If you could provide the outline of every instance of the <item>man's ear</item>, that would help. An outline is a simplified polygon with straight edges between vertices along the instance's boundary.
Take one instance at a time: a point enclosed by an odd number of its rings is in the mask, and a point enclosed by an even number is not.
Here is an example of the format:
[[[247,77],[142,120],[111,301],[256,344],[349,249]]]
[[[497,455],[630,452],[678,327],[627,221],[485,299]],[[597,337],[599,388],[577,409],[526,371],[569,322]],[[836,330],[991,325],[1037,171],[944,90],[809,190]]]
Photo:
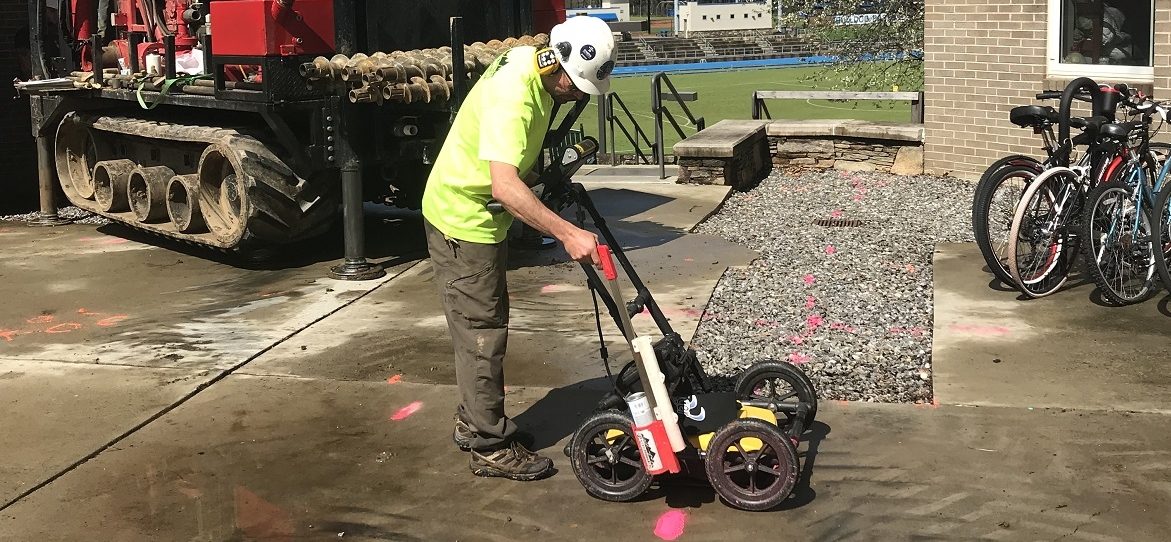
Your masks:
[[[560,69],[560,64],[557,59],[557,55],[555,50],[551,48],[545,48],[537,51],[536,58],[536,64],[538,73],[543,76],[554,74]]]

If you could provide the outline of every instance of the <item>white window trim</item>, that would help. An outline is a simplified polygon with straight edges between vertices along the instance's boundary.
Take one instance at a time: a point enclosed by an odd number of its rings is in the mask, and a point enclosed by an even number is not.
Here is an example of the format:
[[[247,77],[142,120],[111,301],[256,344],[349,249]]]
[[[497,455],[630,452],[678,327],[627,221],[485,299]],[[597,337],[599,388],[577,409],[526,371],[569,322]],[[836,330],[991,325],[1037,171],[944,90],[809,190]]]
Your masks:
[[[1060,62],[1061,18],[1061,8],[1064,0],[1048,0],[1047,51],[1047,75],[1052,78],[1071,78],[1085,76],[1097,78],[1124,79],[1129,82],[1146,83],[1154,83],[1154,67],[1080,64],[1066,64]],[[1152,50],[1154,46],[1154,1],[1151,2]],[[1153,49],[1149,58],[1154,59]]]

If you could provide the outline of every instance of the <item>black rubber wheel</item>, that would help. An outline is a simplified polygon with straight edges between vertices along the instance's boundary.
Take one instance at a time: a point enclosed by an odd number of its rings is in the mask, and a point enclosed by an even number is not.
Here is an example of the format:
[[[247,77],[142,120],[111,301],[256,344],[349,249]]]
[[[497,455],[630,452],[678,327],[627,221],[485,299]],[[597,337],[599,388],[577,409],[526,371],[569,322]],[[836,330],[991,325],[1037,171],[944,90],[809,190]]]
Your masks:
[[[989,269],[1000,281],[1007,285],[1014,285],[1007,263],[1006,256],[1008,237],[1017,204],[1028,185],[1037,175],[1040,165],[1011,165],[1007,164],[996,167],[1000,162],[1014,157],[1007,157],[995,163],[984,173],[976,187],[973,200],[972,215],[973,232],[976,242]]]
[[[576,477],[590,495],[606,501],[626,501],[639,497],[649,486],[653,479],[643,466],[639,449],[633,435],[632,420],[629,415],[616,411],[603,411],[592,416],[579,427],[572,437],[569,447],[570,462]]]
[[[713,436],[706,453],[705,468],[709,481],[717,494],[733,507],[743,510],[760,511],[773,508],[790,495],[798,480],[800,468],[795,448],[789,438],[777,427],[761,420],[748,418],[735,420],[720,428]],[[760,446],[752,449],[757,442]]]
[[[817,400],[815,386],[804,372],[792,365],[781,361],[768,360],[755,363],[743,371],[737,379],[735,386],[735,393],[739,399],[758,400],[769,400],[786,403],[806,402],[809,406],[808,415],[804,425],[806,429],[813,425],[817,411]],[[787,421],[781,425],[787,428],[792,426],[793,414],[786,413]],[[796,437],[800,435],[790,435]]]
[[[1169,270],[1169,264],[1171,260],[1171,181],[1165,180],[1165,184],[1157,195],[1151,218],[1153,223],[1153,232],[1157,232],[1161,249],[1154,252],[1156,267],[1164,288],[1171,292],[1171,270]]]
[[[1156,293],[1155,282],[1157,257],[1152,250],[1152,227],[1146,210],[1135,205],[1132,187],[1121,181],[1112,181],[1095,187],[1089,194],[1082,226],[1086,268],[1103,296],[1111,302],[1121,305],[1133,304],[1147,300]]]

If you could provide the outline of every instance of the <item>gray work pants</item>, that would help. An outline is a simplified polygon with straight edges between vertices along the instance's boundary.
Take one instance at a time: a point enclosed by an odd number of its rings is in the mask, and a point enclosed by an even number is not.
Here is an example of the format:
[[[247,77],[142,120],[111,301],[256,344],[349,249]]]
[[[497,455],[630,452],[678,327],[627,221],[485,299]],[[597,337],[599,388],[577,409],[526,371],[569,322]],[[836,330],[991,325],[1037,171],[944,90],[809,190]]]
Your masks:
[[[475,433],[471,448],[478,450],[492,450],[507,444],[516,429],[515,423],[506,417],[504,411],[504,381],[503,362],[506,350],[509,309],[506,276],[507,241],[495,244],[486,244],[450,239],[424,220],[428,247],[454,349],[456,381],[461,396],[457,414]]]

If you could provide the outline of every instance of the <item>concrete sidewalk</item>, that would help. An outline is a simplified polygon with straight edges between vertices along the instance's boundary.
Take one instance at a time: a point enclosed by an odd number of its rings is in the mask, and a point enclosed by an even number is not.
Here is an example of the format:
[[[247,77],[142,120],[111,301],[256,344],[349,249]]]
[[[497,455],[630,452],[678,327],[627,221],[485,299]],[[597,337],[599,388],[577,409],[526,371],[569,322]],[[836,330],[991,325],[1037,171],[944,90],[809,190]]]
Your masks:
[[[634,503],[608,503],[587,497],[559,450],[608,385],[598,359],[592,307],[580,270],[558,251],[515,256],[509,276],[514,322],[507,361],[508,409],[561,471],[535,484],[475,478],[450,440],[455,397],[450,349],[429,264],[422,258],[417,216],[373,213],[367,223],[372,255],[389,268],[386,279],[353,285],[321,278],[336,252],[302,249],[296,261],[250,267],[147,243],[126,230],[75,226],[44,231],[0,224],[0,295],[8,301],[0,320],[0,436],[0,540],[582,540],[606,536],[623,540],[656,540],[656,521],[674,510],[681,540],[817,540],[978,539],[1162,540],[1171,525],[1171,440],[1167,389],[1156,360],[1125,364],[1126,356],[1166,357],[1158,328],[1106,342],[1101,319],[1077,288],[1050,319],[1022,312],[1041,308],[988,287],[966,246],[942,246],[936,261],[936,383],[940,406],[825,402],[802,446],[803,482],[780,510],[752,515],[726,507],[704,483],[668,478]],[[600,175],[587,185],[677,331],[690,339],[715,284],[727,266],[747,264],[756,255],[742,247],[688,231],[721,203],[727,190]],[[1059,335],[1063,354],[1082,348],[1101,358],[1128,341],[1136,346],[1088,374],[1034,356],[1036,339]],[[1158,301],[1133,309],[1135,321],[1165,323]],[[986,336],[971,342],[972,329],[1011,329]],[[1004,358],[990,370],[984,367],[988,353]]]

